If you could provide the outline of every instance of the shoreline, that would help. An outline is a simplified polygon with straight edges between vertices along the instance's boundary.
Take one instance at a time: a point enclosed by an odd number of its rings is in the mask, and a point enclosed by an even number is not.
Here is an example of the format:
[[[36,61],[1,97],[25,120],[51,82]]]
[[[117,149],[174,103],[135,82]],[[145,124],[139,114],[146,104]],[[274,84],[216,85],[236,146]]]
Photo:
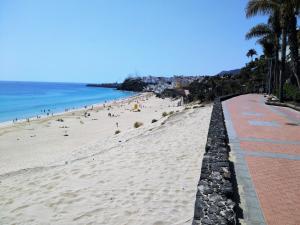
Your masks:
[[[15,125],[21,125],[28,122],[27,120],[29,119],[30,122],[48,119],[53,118],[58,116],[62,116],[69,113],[79,112],[87,110],[89,110],[88,108],[92,107],[92,106],[96,108],[97,107],[101,107],[105,104],[111,104],[116,102],[129,100],[132,98],[137,97],[141,95],[143,95],[143,93],[149,93],[147,92],[142,92],[134,94],[131,96],[118,98],[114,100],[105,101],[101,103],[101,102],[96,103],[84,106],[85,107],[74,108],[74,107],[71,109],[64,109],[68,111],[57,112],[50,115],[37,115],[37,116],[23,119],[19,119],[15,122],[12,120],[0,122],[0,128],[3,128]]]

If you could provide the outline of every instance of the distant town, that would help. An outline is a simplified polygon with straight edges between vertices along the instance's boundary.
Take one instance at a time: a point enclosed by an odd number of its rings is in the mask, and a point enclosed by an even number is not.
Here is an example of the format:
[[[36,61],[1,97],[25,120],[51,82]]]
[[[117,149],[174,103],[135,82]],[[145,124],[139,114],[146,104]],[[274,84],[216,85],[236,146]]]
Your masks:
[[[202,80],[204,76],[184,76],[180,75],[182,76],[164,77],[155,77],[153,76],[141,77],[142,83],[143,81],[146,85],[147,86],[143,89],[146,91],[152,91],[152,92],[160,94],[167,89],[180,89],[188,87],[192,82],[197,80],[201,81]]]
[[[181,89],[189,86],[192,82],[197,80],[201,81],[204,77],[205,76],[190,76],[176,75],[172,77],[170,77],[154,76],[150,75],[150,76],[139,77],[139,76],[130,77],[126,78],[124,82],[122,83],[113,83],[91,84],[87,84],[87,86],[92,87],[102,87],[111,88],[126,89],[130,90],[127,88],[121,88],[122,84],[127,81],[129,80],[140,81],[143,85],[142,90],[137,86],[136,85],[132,88],[131,88],[134,92],[136,88],[139,88],[135,91],[150,91],[155,93],[160,94],[167,89]]]
[[[190,84],[194,82],[202,83],[200,82],[208,76],[203,75],[189,76],[179,75],[175,75],[171,77],[157,76],[150,75],[148,76],[130,76],[125,79],[123,83],[112,83],[90,84],[86,85],[90,87],[95,87],[116,88],[121,90],[142,91],[146,91],[153,92],[157,94],[161,94],[166,90],[172,90],[189,89]],[[228,74],[233,75],[239,73],[240,69],[235,69],[237,70],[223,71],[214,76],[222,77],[228,75]],[[134,82],[130,86],[130,81]]]

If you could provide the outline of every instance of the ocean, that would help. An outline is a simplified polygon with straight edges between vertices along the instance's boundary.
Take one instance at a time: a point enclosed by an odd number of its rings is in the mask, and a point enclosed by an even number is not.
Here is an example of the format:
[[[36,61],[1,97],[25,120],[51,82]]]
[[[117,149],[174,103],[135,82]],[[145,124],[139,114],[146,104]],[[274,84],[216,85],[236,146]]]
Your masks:
[[[102,103],[106,101],[115,100],[135,95],[131,92],[121,91],[110,88],[86,87],[86,84],[70,83],[27,82],[4,81],[0,81],[0,122],[10,121],[16,119],[23,119],[35,117],[38,115],[43,116],[54,113],[63,112],[67,109],[79,108],[97,103]]]

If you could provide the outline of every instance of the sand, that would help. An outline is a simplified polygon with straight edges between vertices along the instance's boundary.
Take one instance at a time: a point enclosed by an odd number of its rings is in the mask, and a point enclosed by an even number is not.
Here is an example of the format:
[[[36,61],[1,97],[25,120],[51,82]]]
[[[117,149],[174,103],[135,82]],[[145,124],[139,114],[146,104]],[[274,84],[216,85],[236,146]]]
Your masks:
[[[0,224],[144,224],[154,225],[173,224],[191,224],[193,214],[197,183],[199,179],[202,159],[205,146],[211,111],[211,106],[187,109],[177,106],[178,102],[167,99],[159,99],[150,94],[144,94],[130,99],[112,103],[112,108],[108,110],[99,105],[88,112],[92,115],[83,117],[84,111],[78,111],[44,119],[0,128]],[[132,112],[133,106],[137,101],[140,106],[140,112]],[[142,122],[143,126],[135,129],[132,124],[137,121]],[[162,112],[175,112],[171,115],[162,118]],[[150,123],[153,118],[159,120],[155,123]],[[116,130],[121,130],[120,134],[114,135]],[[117,117],[108,117],[109,112]],[[55,121],[60,117],[64,122]]]

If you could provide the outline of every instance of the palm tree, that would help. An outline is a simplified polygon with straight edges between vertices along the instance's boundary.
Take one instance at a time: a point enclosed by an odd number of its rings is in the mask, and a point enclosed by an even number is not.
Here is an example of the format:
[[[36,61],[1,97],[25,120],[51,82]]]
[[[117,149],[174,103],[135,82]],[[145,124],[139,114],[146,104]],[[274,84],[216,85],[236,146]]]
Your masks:
[[[249,57],[251,57],[251,61],[253,61],[253,56],[256,55],[257,55],[257,53],[255,49],[251,49],[247,52],[246,56]]]
[[[300,5],[300,1],[296,0],[292,1],[290,0],[288,5],[286,7],[287,16],[288,24],[287,30],[288,34],[288,42],[290,49],[290,53],[292,65],[292,72],[297,84],[297,85],[300,90],[300,83],[299,74],[300,70],[299,66],[299,59],[298,46],[299,48],[297,25],[297,18],[299,11]]]
[[[246,39],[248,40],[254,38],[258,38],[257,43],[263,46],[264,55],[271,58],[272,56],[273,58],[274,44],[274,31],[273,31],[271,26],[267,24],[261,23],[251,28],[249,32],[246,35]],[[250,49],[249,52],[246,54],[250,56]]]
[[[268,91],[270,95],[272,92],[272,87],[276,85],[272,85],[272,80],[275,80],[275,70],[272,68],[275,68],[274,58],[275,48],[275,32],[272,28],[272,25],[268,24],[261,23],[251,28],[250,30],[246,35],[246,39],[258,38],[257,43],[261,45],[263,49],[263,52],[266,58],[269,62],[268,83]]]
[[[249,0],[246,9],[246,16],[251,17],[259,14],[268,15],[274,18],[280,18],[281,40],[282,40],[281,51],[281,64],[279,78],[279,98],[281,102],[283,99],[283,85],[285,77],[286,67],[286,59],[287,39],[290,32],[296,30],[295,24],[291,25],[292,19],[297,19],[296,16],[298,14],[298,10],[300,5],[300,0]],[[288,41],[294,41],[291,45],[291,51],[296,52],[296,48],[298,52],[298,44],[294,40],[297,38],[292,38]],[[295,52],[292,59],[294,65],[298,65],[298,58]],[[299,81],[297,71],[294,74],[297,80]],[[280,37],[280,32],[277,31],[278,37]]]
[[[280,21],[280,12],[277,10],[275,10],[270,16],[268,20],[268,24],[269,24],[273,32],[274,54],[274,59],[273,78],[273,85],[276,91],[277,89],[278,91],[279,79],[279,51],[281,46],[280,45],[281,30]]]
[[[281,34],[280,19],[280,13],[277,8],[277,6],[273,0],[249,0],[249,1],[246,7],[246,14],[247,18],[255,16],[259,14],[261,14],[265,15],[265,14],[269,15],[268,24],[268,33],[271,29],[274,33],[274,38],[273,36],[274,44],[274,60],[273,75],[273,79],[274,83],[273,86],[277,91],[279,82],[278,76],[279,74],[279,60],[280,38]],[[266,35],[266,27],[264,27],[265,30],[264,35]],[[251,37],[260,37],[257,35],[253,36]],[[270,36],[270,34],[267,35]]]

